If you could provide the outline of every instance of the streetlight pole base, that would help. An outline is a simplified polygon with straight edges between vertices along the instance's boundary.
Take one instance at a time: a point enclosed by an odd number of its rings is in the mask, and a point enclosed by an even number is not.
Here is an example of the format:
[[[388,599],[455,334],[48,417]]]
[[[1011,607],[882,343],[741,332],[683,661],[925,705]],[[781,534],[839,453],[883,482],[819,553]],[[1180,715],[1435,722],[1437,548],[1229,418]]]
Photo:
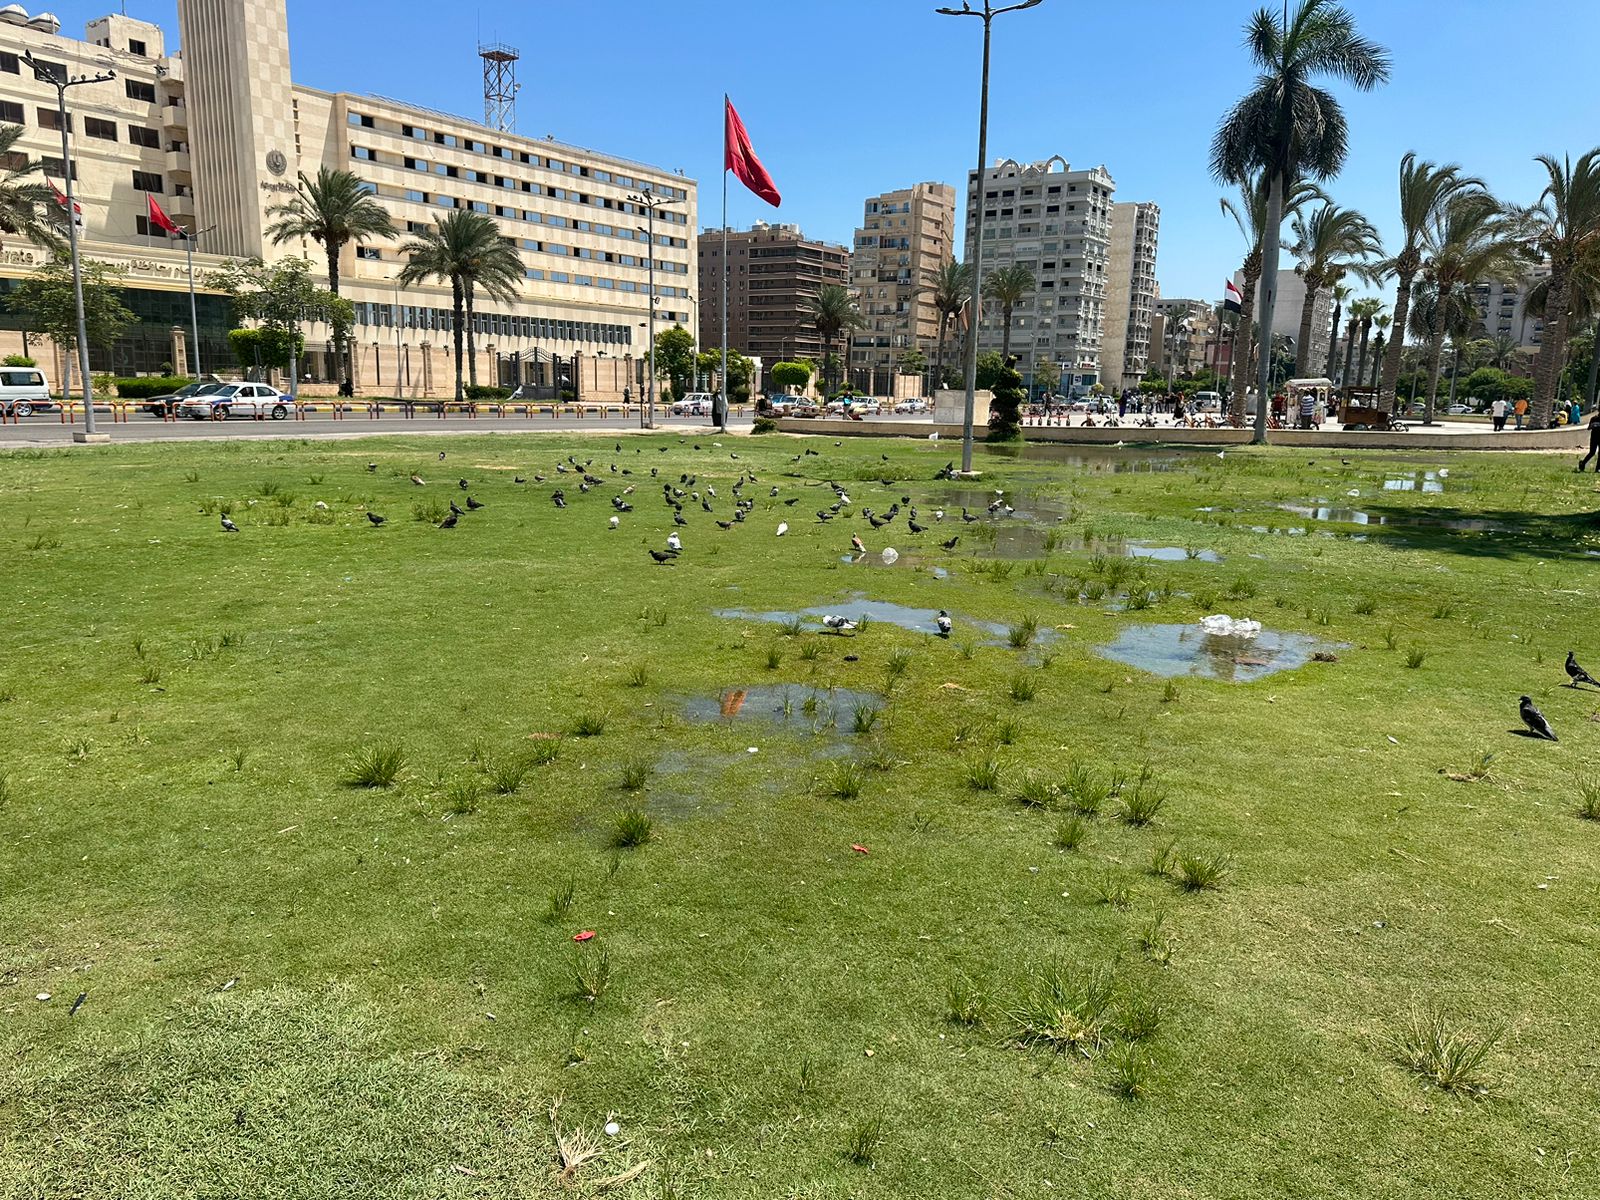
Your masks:
[[[73,431],[73,440],[74,444],[109,444],[112,440],[110,434],[100,432],[90,433],[83,431]]]

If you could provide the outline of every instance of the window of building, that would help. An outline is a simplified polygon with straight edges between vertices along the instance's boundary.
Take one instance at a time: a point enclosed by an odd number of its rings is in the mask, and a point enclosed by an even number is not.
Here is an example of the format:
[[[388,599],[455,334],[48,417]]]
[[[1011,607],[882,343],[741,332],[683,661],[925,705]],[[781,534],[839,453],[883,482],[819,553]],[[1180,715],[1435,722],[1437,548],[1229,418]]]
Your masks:
[[[42,156],[39,160],[41,174],[50,177],[60,177],[64,174],[65,164],[61,158],[54,156]],[[77,180],[76,165],[74,161],[72,168],[72,179]]]
[[[440,132],[433,133],[433,140],[437,144],[449,147],[456,147],[458,144],[457,138],[453,135],[447,134]]]
[[[131,144],[150,149],[159,149],[160,143],[159,131],[155,129],[132,125],[128,125],[128,139]]]
[[[8,124],[19,125],[23,123],[25,118],[23,105],[9,101],[0,101],[0,120]]]
[[[412,202],[421,203],[429,203],[429,197],[427,193],[420,191],[407,189],[404,193],[405,199]]]
[[[127,79],[125,83],[125,91],[127,98],[138,101],[151,104],[156,103],[156,90],[153,83]]]
[[[569,283],[569,278],[566,273],[558,272],[551,272],[549,278],[551,282],[560,283]]]
[[[407,137],[419,140],[427,140],[427,130],[407,124],[402,126],[402,134]]]
[[[0,52],[0,72],[15,74],[20,74],[20,60],[18,54],[11,52]]]
[[[381,252],[377,247],[357,246],[356,255],[358,259],[371,260],[381,260],[382,256]]]
[[[469,150],[476,153],[486,153],[486,147],[484,143],[474,140],[469,140],[466,145]]]
[[[427,223],[410,220],[406,220],[405,227],[407,233],[415,235],[424,235],[429,231],[430,227]]]
[[[84,126],[85,136],[114,142],[118,140],[118,128],[115,122],[93,117],[85,117]]]
[[[159,173],[134,170],[132,174],[133,186],[136,190],[159,194],[164,192],[164,179]]]
[[[374,151],[367,147],[355,146],[351,146],[351,154],[353,158],[365,161],[375,161],[375,155]]]
[[[37,121],[40,128],[58,131],[62,128],[61,114],[57,108],[40,107],[36,109]],[[70,132],[72,127],[70,114],[67,119],[67,128]]]
[[[142,57],[147,57],[146,42],[139,40],[130,39],[129,44],[129,53]]]

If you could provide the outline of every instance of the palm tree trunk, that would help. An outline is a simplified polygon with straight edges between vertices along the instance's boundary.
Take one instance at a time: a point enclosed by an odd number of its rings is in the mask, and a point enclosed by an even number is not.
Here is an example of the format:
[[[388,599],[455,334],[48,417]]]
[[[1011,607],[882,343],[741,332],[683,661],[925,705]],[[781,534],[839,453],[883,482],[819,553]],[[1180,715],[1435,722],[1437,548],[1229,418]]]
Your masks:
[[[1456,395],[1461,359],[1461,347],[1459,343],[1453,341],[1452,370],[1448,400],[1448,407],[1453,408],[1456,401]]]
[[[464,286],[465,307],[466,315],[467,367],[470,385],[475,388],[478,386],[478,374],[476,356],[476,346],[474,325],[475,299],[474,289],[471,282],[467,281]]]
[[[1259,319],[1262,348],[1257,377],[1257,407],[1253,444],[1265,444],[1271,383],[1272,355],[1272,332],[1276,298],[1281,230],[1286,179],[1282,173],[1274,171],[1269,188],[1265,227],[1263,231],[1263,249],[1259,306]]]
[[[1236,319],[1230,363],[1230,423],[1236,426],[1243,426],[1245,418],[1245,394],[1254,324],[1251,316],[1257,280],[1247,261],[1244,273],[1244,286],[1241,293],[1241,310]]]
[[[1329,380],[1335,379],[1335,369],[1337,362],[1338,337],[1342,312],[1342,306],[1336,295],[1332,318],[1329,347],[1326,363],[1325,374]]]
[[[329,282],[329,291],[335,295],[339,295],[340,281],[340,272],[339,268],[340,246],[331,244],[327,248],[327,266]],[[337,327],[334,331],[333,348],[333,366],[336,384],[342,384],[346,376],[344,361],[345,347]],[[398,312],[395,318],[398,324]]]
[[[1364,386],[1366,382],[1369,345],[1369,339],[1371,328],[1371,319],[1363,319],[1360,328],[1360,348],[1356,379],[1358,386]]]
[[[1010,349],[1012,318],[1012,307],[1008,304],[1003,306],[1003,328],[1002,363],[1008,363],[1010,355]]]
[[[938,340],[936,351],[936,372],[933,390],[935,394],[944,387],[944,365],[945,361],[948,317],[948,313],[941,313]]]
[[[465,322],[464,290],[459,276],[452,278],[453,329],[455,368],[455,399],[458,405],[464,401],[463,378],[463,329]]]
[[[1380,330],[1373,343],[1373,351],[1370,378],[1361,382],[1369,389],[1376,389],[1380,362],[1383,357],[1386,340],[1385,334]]]
[[[1591,349],[1591,359],[1584,397],[1589,408],[1594,409],[1597,398],[1597,387],[1600,387],[1600,324],[1596,324],[1594,332],[1594,343]]]
[[[1356,334],[1359,322],[1353,317],[1347,324],[1345,349],[1343,367],[1340,377],[1341,384],[1348,387],[1351,383],[1351,370],[1353,353],[1356,342]]]
[[[1310,351],[1314,310],[1320,289],[1307,280],[1299,330],[1299,340],[1297,346],[1295,364],[1295,378],[1306,378],[1310,376]]]
[[[1546,304],[1546,327],[1536,365],[1532,412],[1534,428],[1550,428],[1553,409],[1564,371],[1568,326],[1568,274],[1565,264],[1553,264]]]
[[[1397,332],[1396,337],[1390,341],[1384,358],[1377,400],[1378,407],[1384,408],[1384,399],[1388,399],[1390,412],[1399,413],[1399,403],[1396,387],[1401,367],[1401,354],[1404,346],[1411,299],[1412,280],[1409,274],[1400,271],[1397,285],[1392,325]]]
[[[1444,335],[1441,333],[1431,341],[1428,366],[1429,376],[1429,389],[1425,407],[1424,424],[1433,425],[1438,390]]]

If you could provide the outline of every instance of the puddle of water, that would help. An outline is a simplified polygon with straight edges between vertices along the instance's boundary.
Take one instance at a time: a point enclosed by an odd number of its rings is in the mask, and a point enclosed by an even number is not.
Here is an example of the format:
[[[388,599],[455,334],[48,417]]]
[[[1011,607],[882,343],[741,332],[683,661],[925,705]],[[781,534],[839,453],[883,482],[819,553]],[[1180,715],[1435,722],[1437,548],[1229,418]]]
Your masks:
[[[870,624],[881,622],[916,632],[935,633],[938,609],[912,607],[867,598],[854,592],[847,600],[834,604],[789,611],[758,612],[740,609],[717,609],[712,614],[724,619],[751,620],[775,624],[784,624],[797,618],[819,628],[821,616],[832,614],[842,615],[854,620],[866,616]],[[958,637],[965,630],[977,629],[986,635],[983,644],[999,644],[1005,642],[1007,627],[997,623],[971,619],[952,613]],[[1054,631],[1041,628],[1036,636],[1039,641],[1051,640]]]
[[[1386,523],[1386,518],[1370,514],[1363,511],[1345,507],[1298,505],[1279,505],[1284,510],[1300,516],[1320,521],[1366,525],[1370,524],[1381,525]]]
[[[1095,649],[1102,656],[1162,677],[1193,677],[1230,682],[1250,682],[1281,671],[1296,668],[1307,663],[1323,644],[1308,636],[1264,630],[1254,639],[1211,636],[1195,625],[1157,624],[1127,627],[1115,641]]]
[[[1386,480],[1383,485],[1384,491],[1419,491],[1425,493],[1444,493],[1445,484],[1436,471],[1425,471],[1407,476],[1394,477]]]
[[[1168,471],[1178,469],[1185,465],[1185,460],[1198,457],[1194,453],[1178,450],[1161,450],[1107,446],[1102,447],[1035,442],[1017,446],[987,446],[980,449],[989,456],[1014,460],[1042,462],[1071,467],[1092,474],[1109,474]]]
[[[1444,529],[1458,532],[1489,533],[1506,532],[1505,528],[1488,520],[1471,518],[1442,518],[1433,516],[1425,509],[1385,515],[1372,514],[1356,509],[1324,505],[1319,501],[1312,505],[1279,505],[1283,510],[1320,521],[1419,529]]]
[[[1184,547],[1164,547],[1150,546],[1137,543],[1128,543],[1123,552],[1130,557],[1166,562],[1197,560],[1210,563],[1219,563],[1223,561],[1222,557],[1214,551],[1206,550],[1199,550],[1192,555]]]
[[[761,722],[808,732],[831,727],[830,722],[836,720],[848,727],[856,706],[862,704],[881,707],[884,702],[881,697],[866,692],[840,688],[823,689],[805,685],[764,684],[726,691],[719,696],[690,697],[682,702],[683,715],[693,722]]]

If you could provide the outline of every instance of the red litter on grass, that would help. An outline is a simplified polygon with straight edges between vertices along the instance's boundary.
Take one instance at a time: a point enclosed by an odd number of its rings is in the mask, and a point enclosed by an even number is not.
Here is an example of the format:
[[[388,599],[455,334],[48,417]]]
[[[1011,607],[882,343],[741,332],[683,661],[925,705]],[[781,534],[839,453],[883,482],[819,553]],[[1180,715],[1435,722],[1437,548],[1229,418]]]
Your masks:
[[[862,854],[866,854],[870,853],[869,848],[860,844],[852,844],[851,849],[855,852]]]
[[[573,940],[579,943],[587,942],[597,936],[594,930],[583,930],[574,935]]]

